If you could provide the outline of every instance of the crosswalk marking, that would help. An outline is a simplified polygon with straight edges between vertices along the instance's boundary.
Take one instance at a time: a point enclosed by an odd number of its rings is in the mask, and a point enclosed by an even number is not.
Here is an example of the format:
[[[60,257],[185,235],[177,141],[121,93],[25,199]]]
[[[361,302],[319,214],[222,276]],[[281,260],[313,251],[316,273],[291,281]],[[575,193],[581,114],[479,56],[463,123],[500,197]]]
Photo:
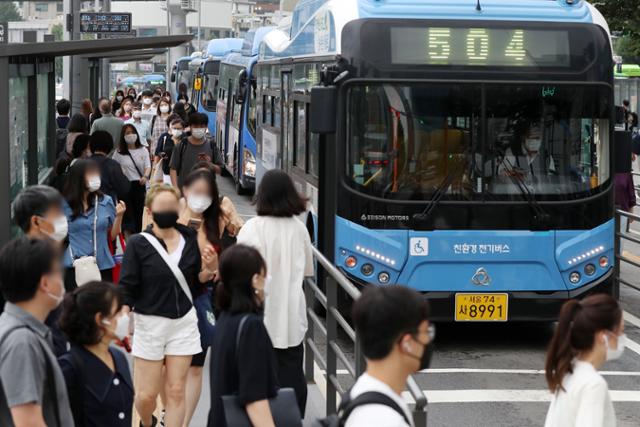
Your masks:
[[[524,403],[549,402],[551,399],[551,393],[547,390],[524,390],[479,389],[475,390],[423,390],[428,399],[429,404],[446,403],[475,403],[498,402],[519,402]],[[640,402],[640,391],[612,390],[610,394],[613,402]],[[403,396],[406,401],[410,403],[414,403],[410,393],[404,391]]]

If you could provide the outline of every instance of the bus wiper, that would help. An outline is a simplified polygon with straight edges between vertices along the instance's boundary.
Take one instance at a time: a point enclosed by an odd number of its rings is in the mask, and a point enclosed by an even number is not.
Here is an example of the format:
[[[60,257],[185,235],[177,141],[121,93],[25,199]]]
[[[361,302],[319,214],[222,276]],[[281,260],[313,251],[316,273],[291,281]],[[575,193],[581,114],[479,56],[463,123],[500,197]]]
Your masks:
[[[448,190],[448,189],[452,184],[454,180],[454,174],[451,170],[445,177],[445,178],[436,189],[432,197],[429,202],[429,204],[422,213],[414,214],[412,218],[414,222],[426,222],[435,210],[435,209]]]
[[[549,223],[551,219],[550,215],[546,212],[536,199],[534,195],[524,181],[522,177],[515,169],[509,160],[504,156],[501,161],[501,163],[505,168],[507,174],[512,180],[521,193],[524,199],[529,205],[534,212],[532,229],[537,230],[547,230],[549,227]]]

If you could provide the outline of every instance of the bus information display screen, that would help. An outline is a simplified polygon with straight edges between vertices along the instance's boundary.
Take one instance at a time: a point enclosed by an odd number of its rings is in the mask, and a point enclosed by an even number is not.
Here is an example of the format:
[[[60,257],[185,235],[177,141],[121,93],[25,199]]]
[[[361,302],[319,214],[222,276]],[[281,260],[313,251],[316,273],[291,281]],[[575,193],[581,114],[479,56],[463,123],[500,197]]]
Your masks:
[[[425,65],[495,66],[518,67],[569,67],[571,63],[570,53],[569,32],[562,30],[540,30],[511,28],[449,27],[391,27],[390,31],[391,45],[391,60],[392,64]]]

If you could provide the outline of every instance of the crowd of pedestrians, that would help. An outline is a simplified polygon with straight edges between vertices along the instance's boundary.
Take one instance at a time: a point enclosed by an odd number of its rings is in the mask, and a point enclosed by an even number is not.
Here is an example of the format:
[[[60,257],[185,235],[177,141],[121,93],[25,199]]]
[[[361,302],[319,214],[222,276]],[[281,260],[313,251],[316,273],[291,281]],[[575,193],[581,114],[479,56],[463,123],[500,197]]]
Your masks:
[[[284,389],[296,400],[285,408],[301,420],[305,415],[307,388],[303,370],[304,338],[308,328],[303,280],[315,274],[311,241],[306,227],[295,217],[307,210],[307,200],[298,193],[287,173],[272,169],[262,178],[256,197],[256,216],[244,223],[230,199],[219,192],[217,180],[222,160],[207,129],[207,116],[194,111],[185,95],[173,106],[169,94],[161,90],[141,92],[130,89],[99,100],[96,113],[90,101],[74,116],[67,100],[57,102],[57,127],[67,131],[55,134],[60,157],[49,186],[26,187],[12,205],[15,222],[25,235],[6,244],[0,252],[0,290],[6,303],[0,321],[0,426],[131,426],[135,418],[141,426],[189,427],[200,399],[205,361],[210,353],[210,396],[209,427],[236,426],[228,407],[231,395],[254,426],[275,426],[279,414],[271,411],[270,400],[287,398]],[[352,318],[368,368],[344,397],[335,419],[348,427],[377,426],[414,426],[403,392],[409,374],[429,368],[435,335],[427,302],[418,293],[401,286],[369,287],[354,304]],[[613,425],[615,418],[606,382],[597,371],[607,361],[621,357],[625,340],[621,308],[612,297],[597,295],[564,304],[546,359],[546,378],[553,397],[544,427]],[[127,352],[133,357],[133,373],[129,367]]]

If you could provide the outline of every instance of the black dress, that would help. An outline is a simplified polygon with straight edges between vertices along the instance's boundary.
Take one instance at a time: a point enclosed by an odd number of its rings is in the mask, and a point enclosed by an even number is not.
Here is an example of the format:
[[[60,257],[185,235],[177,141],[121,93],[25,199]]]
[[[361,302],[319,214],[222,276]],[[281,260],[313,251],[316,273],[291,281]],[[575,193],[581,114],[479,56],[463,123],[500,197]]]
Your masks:
[[[261,316],[255,314],[223,312],[217,322],[212,348],[210,376],[211,392],[211,410],[209,414],[208,427],[227,427],[224,416],[222,401],[222,396],[236,394],[243,405],[258,401],[275,397],[278,389],[275,360],[272,343],[269,337]],[[238,329],[241,319],[248,315],[244,324],[236,355],[236,339]]]

